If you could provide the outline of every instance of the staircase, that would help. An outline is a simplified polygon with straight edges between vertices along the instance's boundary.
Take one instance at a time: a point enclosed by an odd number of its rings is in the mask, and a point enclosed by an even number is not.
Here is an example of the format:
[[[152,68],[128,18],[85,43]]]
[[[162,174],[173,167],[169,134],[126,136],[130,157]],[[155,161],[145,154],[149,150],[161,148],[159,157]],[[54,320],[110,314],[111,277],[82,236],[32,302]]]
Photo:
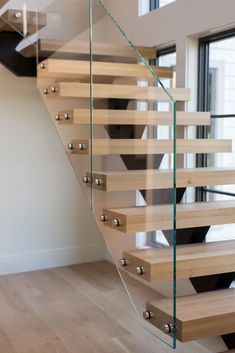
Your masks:
[[[235,184],[235,168],[213,166],[184,168],[188,157],[203,154],[232,153],[232,140],[218,139],[185,138],[185,131],[190,127],[210,126],[210,114],[206,112],[187,112],[184,104],[190,101],[190,90],[186,88],[164,87],[162,82],[173,82],[174,74],[172,68],[145,64],[156,57],[155,49],[141,46],[136,48],[123,42],[123,32],[113,24],[119,36],[118,44],[108,41],[102,42],[102,37],[96,36],[92,45],[93,60],[91,61],[89,40],[84,40],[84,33],[68,40],[37,38],[33,44],[27,45],[21,50],[21,54],[28,58],[36,56],[36,42],[41,60],[37,67],[38,87],[77,176],[87,197],[101,232],[128,291],[144,327],[175,349],[177,340],[182,343],[235,333],[235,289],[229,288],[231,283],[226,288],[199,293],[193,289],[193,280],[211,280],[213,276],[232,275],[235,271],[235,240],[207,243],[204,238],[212,225],[235,224],[235,200],[231,199],[219,201],[188,202],[185,197],[187,189],[207,186]],[[14,16],[16,10],[8,10],[3,17],[7,24],[22,31],[22,21]],[[38,30],[47,26],[47,16],[41,13]],[[113,20],[103,7],[102,2],[97,1],[105,19]],[[33,26],[29,26],[29,33],[35,33]],[[29,12],[29,23],[34,22]],[[176,120],[173,112],[177,107]]]
[[[98,195],[105,200],[115,197],[122,193],[117,207],[105,207],[100,214],[95,208],[96,218],[103,232],[109,234],[109,229],[115,232],[116,242],[120,242],[124,245],[126,241],[122,234],[126,237],[135,233],[147,233],[155,231],[168,231],[172,229],[173,219],[172,204],[136,206],[134,199],[131,207],[126,207],[125,193],[140,190],[165,190],[173,188],[173,169],[156,169],[116,170],[114,165],[113,170],[101,169],[87,170],[81,179],[89,191],[92,187],[94,192],[108,195]],[[144,317],[152,325],[169,335],[176,333],[177,340],[184,342],[197,340],[207,337],[235,332],[235,308],[231,304],[234,300],[234,289],[223,290],[177,297],[176,330],[172,324],[174,320],[173,298],[165,298],[147,302]],[[68,128],[83,128],[90,125],[90,110],[79,105],[79,100],[90,98],[90,84],[85,82],[89,80],[90,66],[89,61],[51,59],[47,59],[38,66],[38,74],[42,96],[47,106],[63,99],[78,98],[75,109],[68,104],[65,110],[57,110],[54,118],[59,129]],[[167,97],[161,87],[140,87],[136,84],[128,85],[129,79],[151,79],[151,73],[140,63],[112,63],[103,61],[93,63],[93,78],[102,81],[93,85],[94,104],[100,105],[100,100],[119,99],[132,100],[167,101]],[[67,148],[73,164],[79,164],[79,158],[94,157],[146,156],[171,154],[173,150],[173,140],[130,138],[107,138],[75,138],[68,141]],[[231,272],[235,271],[235,241],[179,245],[176,249],[177,280]],[[135,280],[152,284],[173,280],[173,246],[127,250],[120,252],[120,271]],[[177,204],[176,229],[182,229],[234,223],[235,219],[235,200],[226,201],[185,203]],[[138,110],[128,110],[100,109],[94,106],[93,114],[93,127],[131,125],[137,128],[149,126],[172,126],[172,113],[153,110],[142,111]],[[232,184],[235,179],[235,168],[217,168],[209,167],[205,168],[177,169],[176,188]],[[232,153],[232,140],[178,139],[176,149],[178,154],[195,153]],[[210,126],[210,113],[189,113],[180,111],[176,114],[178,126]],[[182,88],[173,88],[168,91],[175,100],[185,102],[190,100],[190,90]],[[151,69],[161,78],[171,78],[173,74],[171,69],[151,66]],[[127,84],[115,84],[115,78],[124,78]]]
[[[0,1],[0,44],[1,48],[0,55],[0,62],[14,74],[18,76],[27,77],[35,77],[36,73],[35,63],[36,61],[36,56],[27,58],[17,51],[17,47],[24,37],[26,45],[34,47],[35,52],[37,51],[34,42],[31,38],[39,33],[39,31],[45,29],[48,24],[48,18],[46,13],[36,11],[36,4],[32,1],[26,1],[22,4],[19,4],[17,8],[11,8],[12,2],[10,1]],[[30,7],[30,12],[27,8]],[[20,5],[24,5],[21,8]]]
[[[28,34],[32,34],[39,30],[43,28],[47,25],[47,18],[46,14],[42,13],[37,14],[37,17],[35,12],[31,11],[27,11],[26,16],[26,21],[27,26],[25,28],[26,33],[24,33],[24,15],[23,11],[15,9],[9,9],[1,16],[0,21],[0,31],[17,31],[21,33]]]
[[[190,90],[183,88],[167,88],[168,96],[161,86],[157,85],[154,75],[163,80],[173,80],[172,68],[152,66],[148,68],[140,63],[132,49],[126,45],[117,45],[94,42],[93,51],[95,58],[92,63],[93,82],[92,86],[93,110],[89,110],[90,88],[90,60],[82,56],[89,54],[88,44],[77,40],[70,43],[51,43],[47,40],[46,44],[41,40],[40,47],[43,53],[55,53],[38,64],[38,78],[40,93],[53,118],[76,173],[92,206],[97,222],[116,263],[120,260],[119,269],[138,311],[142,306],[146,326],[157,329],[157,336],[166,335],[173,346],[173,337],[181,342],[187,342],[231,333],[235,331],[234,289],[230,288],[219,291],[176,296],[176,317],[173,298],[164,293],[164,284],[174,281],[174,252],[176,256],[176,281],[235,272],[235,241],[187,244],[174,247],[173,234],[174,214],[173,198],[174,180],[172,168],[158,169],[164,157],[174,154],[174,139],[157,138],[144,135],[147,129],[152,132],[154,126],[173,128],[173,112],[158,109],[156,102],[161,102],[159,106],[170,102],[169,95],[175,101],[183,104],[190,100]],[[235,200],[179,203],[176,208],[176,229],[183,230],[235,223]],[[176,187],[185,191],[189,187],[198,187],[208,185],[229,185],[235,182],[235,169],[222,167],[192,168],[185,169],[178,163],[176,174]],[[181,137],[176,140],[176,151],[179,159],[188,154],[232,153],[232,141],[215,139],[186,139]],[[179,131],[190,126],[210,126],[210,114],[203,112],[188,112],[179,110],[176,114],[176,126]],[[162,247],[150,245],[137,247],[137,234],[150,234],[157,231],[163,232],[171,245]],[[140,305],[133,292],[130,282],[140,287],[143,294]],[[136,191],[141,191],[146,203],[140,207],[136,202]],[[140,50],[147,60],[152,58],[152,49],[140,47]],[[145,110],[138,109],[138,102],[148,102]],[[135,168],[129,166],[128,159],[132,159]],[[70,58],[76,53],[77,57]]]

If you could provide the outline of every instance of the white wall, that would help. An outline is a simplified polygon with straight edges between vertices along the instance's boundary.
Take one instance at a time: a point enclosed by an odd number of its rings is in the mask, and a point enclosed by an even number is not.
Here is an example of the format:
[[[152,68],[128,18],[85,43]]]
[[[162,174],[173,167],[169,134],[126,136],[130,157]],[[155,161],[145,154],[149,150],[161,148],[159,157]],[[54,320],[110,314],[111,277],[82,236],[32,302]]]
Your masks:
[[[1,162],[0,189],[0,274],[25,271],[103,259],[105,252],[104,244],[99,234],[94,218],[89,209],[69,161],[51,120],[37,90],[35,78],[17,78],[2,66],[0,66],[0,119],[1,123],[0,134],[0,158]]]
[[[228,0],[224,1],[218,0],[177,0],[170,4],[145,15],[138,17],[138,0],[110,0],[107,4],[110,11],[135,44],[160,47],[174,43],[177,45],[177,85],[180,86],[188,85],[188,81],[191,77],[186,77],[188,61],[186,61],[186,56],[190,43],[188,42],[198,37],[215,31],[228,29],[230,27],[235,26],[235,20],[234,16],[235,8],[235,4],[234,0]]]

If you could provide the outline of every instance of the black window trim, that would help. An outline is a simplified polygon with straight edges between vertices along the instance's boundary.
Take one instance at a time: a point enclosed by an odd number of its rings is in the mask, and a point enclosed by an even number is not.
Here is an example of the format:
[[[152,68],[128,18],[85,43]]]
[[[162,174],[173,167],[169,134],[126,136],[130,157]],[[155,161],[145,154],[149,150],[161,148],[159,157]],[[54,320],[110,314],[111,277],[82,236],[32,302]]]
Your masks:
[[[235,28],[233,28],[228,30],[212,34],[213,35],[206,36],[199,39],[199,58],[198,81],[198,111],[209,111],[209,48],[211,43],[233,37],[235,37]],[[234,194],[224,192],[216,189],[216,190],[211,189],[204,187],[200,187],[202,188],[197,188],[196,197],[196,201],[205,201],[207,193],[221,194],[229,196],[235,196]],[[196,163],[197,167],[206,167],[208,164],[208,154],[198,154],[196,158]],[[208,127],[197,127],[197,138],[207,138],[208,134]],[[211,115],[211,119],[228,118],[235,118],[235,113],[233,114],[215,114]]]
[[[150,11],[152,11],[156,9],[163,7],[161,6],[160,5],[160,0],[149,0],[149,7]]]
[[[149,11],[153,11],[154,10],[159,9],[164,6],[160,6],[160,0],[149,0]],[[167,3],[166,5],[168,5]]]
[[[150,61],[150,64],[154,65],[159,66],[159,58],[162,56],[170,54],[176,53],[176,46],[175,44],[159,49],[157,49],[156,55],[156,59]],[[149,232],[147,236],[147,242],[148,246],[161,247],[164,245],[156,241],[156,232],[152,231],[154,232]]]
[[[157,58],[159,58],[161,56],[171,54],[176,52],[176,45],[170,45],[170,46],[157,50]]]
[[[198,111],[209,111],[208,101],[209,102],[208,92],[209,64],[209,47],[211,43],[221,40],[227,39],[235,36],[235,28],[217,33],[207,36],[200,38],[199,43],[199,59],[198,82]],[[235,117],[235,111],[234,114],[228,114],[212,115],[212,118]]]
[[[176,45],[171,45],[169,46],[161,49],[157,49],[156,52],[156,59],[150,60],[149,63],[150,65],[154,65],[159,66],[159,57],[163,56],[164,55],[173,54],[171,53],[176,53]]]
[[[150,4],[149,5],[150,12],[151,11],[155,9],[159,8],[159,0],[149,0]]]

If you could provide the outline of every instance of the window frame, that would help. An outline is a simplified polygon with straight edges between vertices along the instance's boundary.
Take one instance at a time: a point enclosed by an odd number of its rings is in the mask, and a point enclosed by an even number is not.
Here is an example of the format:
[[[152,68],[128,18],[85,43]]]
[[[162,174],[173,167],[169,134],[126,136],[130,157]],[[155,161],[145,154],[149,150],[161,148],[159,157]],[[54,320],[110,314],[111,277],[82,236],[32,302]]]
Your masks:
[[[159,0],[149,0],[149,7],[150,11],[152,11],[158,8],[159,8]]]
[[[198,107],[199,111],[209,111],[209,63],[210,55],[209,51],[211,43],[230,38],[235,36],[235,28],[225,31],[213,34],[212,35],[200,38],[199,43],[199,58],[198,81]],[[212,115],[212,118],[216,118],[231,117],[235,117],[235,111],[234,114],[223,114],[217,115],[219,114]]]
[[[157,61],[161,55],[162,56],[170,54],[176,53],[176,45],[174,44],[175,45],[168,46],[168,47],[157,50]]]
[[[149,10],[150,12],[156,9],[158,9],[162,7],[169,5],[167,4],[163,6],[160,6],[160,0],[149,0]]]
[[[159,65],[159,58],[162,56],[174,53],[176,53],[176,45],[175,44],[168,47],[160,49],[158,50],[157,48],[156,55],[156,59],[150,60],[149,64],[152,65],[160,66]]]
[[[156,55],[156,59],[152,60],[150,60],[150,64],[153,65],[159,66],[159,58],[162,56],[170,54],[177,53],[176,46],[175,44],[170,46],[157,50]],[[153,247],[158,246],[160,247],[165,246],[164,244],[160,242],[156,242],[156,232],[152,231],[154,232],[151,232],[147,233],[147,245]]]
[[[210,103],[209,95],[210,63],[210,44],[218,41],[228,39],[234,37],[235,39],[235,28],[233,28],[228,30],[212,34],[213,35],[206,36],[199,39],[199,49],[198,72],[198,111],[204,111],[209,112],[209,101]],[[203,187],[201,188],[196,188],[196,201],[206,201],[206,196],[208,192],[213,193],[223,193],[218,190],[217,192],[207,188]],[[208,167],[208,154],[197,154],[196,159],[196,167]],[[197,127],[197,138],[207,138],[209,129],[208,127]],[[234,114],[215,114],[211,115],[211,119],[226,118],[235,118],[235,111]]]

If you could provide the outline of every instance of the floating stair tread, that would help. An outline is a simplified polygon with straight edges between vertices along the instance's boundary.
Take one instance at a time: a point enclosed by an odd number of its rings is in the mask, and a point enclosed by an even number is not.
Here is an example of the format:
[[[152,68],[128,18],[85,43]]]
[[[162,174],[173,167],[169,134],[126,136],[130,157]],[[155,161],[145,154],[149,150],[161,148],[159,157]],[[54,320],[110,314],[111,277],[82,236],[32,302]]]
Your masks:
[[[148,111],[126,110],[115,110],[97,109],[93,109],[93,125],[156,125],[173,126],[173,113],[171,112]],[[210,118],[210,113],[206,112],[177,112],[176,117],[176,124],[179,126],[209,126],[211,121]],[[59,112],[59,114],[62,118],[60,122],[62,124],[67,124],[90,125],[90,109],[75,109],[71,110]],[[68,120],[62,119],[66,112],[69,116]]]
[[[173,188],[173,170],[166,170],[153,170],[109,171],[93,172],[93,180],[99,179],[103,182],[98,186],[94,185],[98,190],[102,190],[108,192],[116,191],[145,190],[162,189]],[[204,186],[234,184],[235,182],[235,168],[190,168],[186,169],[177,169],[176,174],[177,175],[176,182],[177,187]],[[89,173],[87,173],[88,177]]]
[[[177,298],[177,314],[176,331],[177,339],[182,342],[197,340],[207,337],[218,336],[225,334],[231,333],[235,331],[235,289],[226,289],[222,290],[214,291],[188,296]],[[172,323],[173,303],[173,299],[161,299],[147,304],[147,310],[154,312],[154,317],[150,322],[161,329],[162,329],[164,324]]]
[[[10,0],[0,0],[0,8],[1,8]]]
[[[93,84],[93,99],[106,99],[110,98],[117,99],[153,100],[166,101],[170,101],[169,97],[162,88],[150,86],[145,87],[141,87],[134,85],[112,84]],[[57,84],[58,93],[53,93],[48,95],[48,97],[51,97],[59,95],[61,97],[90,98],[90,83],[68,82],[61,82]],[[179,101],[190,101],[190,89],[180,88],[171,88],[167,90],[174,100]]]
[[[53,53],[69,54],[77,56],[80,55],[87,55],[90,53],[90,49],[89,42],[85,42],[74,40],[69,42],[58,40],[44,39],[38,40],[38,45],[40,56],[47,56]],[[137,59],[137,53],[128,45],[105,43],[101,43],[95,42],[92,49],[93,51],[93,55],[101,56],[125,58]],[[137,46],[138,50],[143,57],[147,59],[155,59],[157,54],[155,48],[149,47]],[[34,46],[28,46],[21,50],[22,55],[29,57],[31,56],[35,56],[36,52]]]
[[[231,272],[235,272],[235,241],[230,241],[183,245],[178,245],[176,249],[177,263],[177,279],[190,278]],[[136,268],[137,266],[144,267],[145,270],[141,277],[143,279],[151,283],[155,283],[159,281],[173,280],[173,247],[167,247],[165,248],[155,248],[127,251],[123,252],[123,258],[128,259],[128,266],[124,267],[126,271],[137,275]]]
[[[139,155],[173,153],[173,140],[162,140],[150,139],[146,140],[136,139],[94,139],[92,143],[94,147],[92,151],[93,155],[130,155],[134,154]],[[215,139],[211,140],[201,139],[189,139],[191,140],[177,139],[177,153],[199,153],[232,152],[232,140],[219,140]],[[90,152],[90,140],[73,140],[72,143],[74,146],[72,153],[77,154],[83,154],[88,155]],[[78,149],[79,144],[85,144],[85,149],[81,150]]]
[[[90,75],[90,62],[88,61],[69,60],[53,59],[49,59],[38,65],[38,77],[62,78],[81,78],[86,77]],[[114,78],[117,77],[140,78],[150,78],[154,79],[153,74],[149,71],[145,65],[140,64],[136,64],[104,62],[97,62],[93,61],[92,66],[92,72],[93,76],[109,76]],[[172,68],[166,67],[161,67],[151,66],[151,68],[156,75],[161,78],[173,78],[173,72]]]
[[[105,209],[103,213],[107,216],[107,221],[103,224],[124,233],[140,232],[144,231],[148,232],[158,230],[169,230],[173,229],[173,204],[169,204],[167,205],[160,205],[110,209]],[[176,222],[177,229],[189,228],[225,224],[230,224],[235,223],[235,201],[230,200],[228,201],[204,202],[193,203],[177,204],[176,211],[177,215]],[[118,219],[120,223],[119,227],[115,227],[113,220]]]
[[[13,31],[17,30],[23,33],[23,12],[18,10],[13,9],[9,9],[1,16],[0,21],[0,30],[3,31]],[[27,11],[27,30],[29,34],[33,34],[34,33],[38,30],[45,27],[47,24],[47,15],[43,13],[38,13],[31,11]],[[15,15],[19,13],[21,13],[22,14],[18,19]]]

